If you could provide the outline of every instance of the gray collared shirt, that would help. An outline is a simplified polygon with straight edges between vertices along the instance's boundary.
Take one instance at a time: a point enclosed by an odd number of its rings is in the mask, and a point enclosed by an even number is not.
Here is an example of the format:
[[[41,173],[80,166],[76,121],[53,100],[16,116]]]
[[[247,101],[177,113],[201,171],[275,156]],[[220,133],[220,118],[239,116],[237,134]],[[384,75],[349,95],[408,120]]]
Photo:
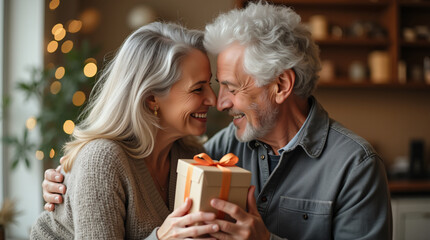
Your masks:
[[[280,162],[271,174],[269,173],[268,156],[268,151],[260,141],[240,142],[235,138],[235,126],[231,124],[211,138],[205,145],[208,154],[214,159],[219,159],[225,154],[231,152],[237,155],[240,159],[237,165],[251,171],[252,175],[251,184],[256,186],[255,195],[259,212],[267,227],[272,234],[272,239],[285,238],[292,240],[297,239],[392,239],[392,219],[390,198],[384,165],[382,160],[368,142],[347,129],[337,122],[331,119],[315,98],[310,97],[312,108],[302,129],[297,135],[297,141],[281,154]]]

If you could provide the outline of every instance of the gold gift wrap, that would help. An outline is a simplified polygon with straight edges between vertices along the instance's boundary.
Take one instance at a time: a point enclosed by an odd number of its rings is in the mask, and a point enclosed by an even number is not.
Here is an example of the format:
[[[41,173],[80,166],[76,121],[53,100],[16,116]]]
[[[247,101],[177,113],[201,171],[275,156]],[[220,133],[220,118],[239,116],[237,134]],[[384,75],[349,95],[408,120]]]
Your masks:
[[[177,167],[177,179],[175,199],[175,209],[176,209],[183,204],[187,196],[192,199],[192,206],[189,212],[195,212],[199,211],[210,212],[214,212],[219,219],[225,217],[215,209],[210,206],[210,200],[214,198],[220,198],[235,204],[246,210],[247,194],[251,179],[251,172],[236,166],[216,166],[220,162],[210,159],[215,165],[206,166],[204,165],[199,165],[194,159],[179,159]],[[226,174],[231,176],[226,179]]]

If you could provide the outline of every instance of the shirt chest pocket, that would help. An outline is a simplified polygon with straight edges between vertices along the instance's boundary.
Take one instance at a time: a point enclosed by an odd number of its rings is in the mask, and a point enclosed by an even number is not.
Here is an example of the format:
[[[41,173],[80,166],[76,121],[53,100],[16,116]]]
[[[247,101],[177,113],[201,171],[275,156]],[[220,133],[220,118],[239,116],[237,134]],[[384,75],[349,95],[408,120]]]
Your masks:
[[[332,201],[325,201],[293,198],[285,196],[281,196],[279,208],[278,230],[281,234],[289,239],[331,239],[332,237],[331,231],[332,223]]]

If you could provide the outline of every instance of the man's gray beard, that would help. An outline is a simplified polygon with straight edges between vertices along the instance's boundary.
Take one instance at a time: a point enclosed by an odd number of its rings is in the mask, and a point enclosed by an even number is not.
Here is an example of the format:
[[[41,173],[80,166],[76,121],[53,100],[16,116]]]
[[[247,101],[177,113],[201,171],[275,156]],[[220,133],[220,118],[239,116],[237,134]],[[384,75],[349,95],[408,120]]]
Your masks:
[[[271,105],[266,91],[261,95],[262,99],[262,103],[263,102],[267,104],[259,109],[257,103],[252,103],[249,108],[253,110],[257,113],[259,128],[251,125],[249,121],[247,123],[244,131],[242,136],[238,136],[237,131],[236,132],[236,138],[241,142],[247,142],[249,141],[263,138],[267,133],[271,131],[275,124],[276,119],[278,114],[278,109],[277,109]]]

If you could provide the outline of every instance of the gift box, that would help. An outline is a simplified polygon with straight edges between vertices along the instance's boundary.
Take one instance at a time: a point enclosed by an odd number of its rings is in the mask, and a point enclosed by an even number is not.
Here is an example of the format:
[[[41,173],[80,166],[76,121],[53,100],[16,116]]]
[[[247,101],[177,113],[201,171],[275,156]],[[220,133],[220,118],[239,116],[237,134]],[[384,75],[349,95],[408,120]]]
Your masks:
[[[217,198],[228,201],[237,205],[246,210],[247,194],[251,179],[251,172],[234,165],[238,159],[234,154],[229,154],[225,156],[219,161],[215,161],[205,154],[200,154],[191,159],[179,159],[177,167],[177,179],[175,201],[175,209],[182,205],[188,196],[193,200],[192,206],[189,212],[195,212],[199,211],[210,212],[214,212],[220,219],[225,218],[223,214],[210,206],[210,199]]]

